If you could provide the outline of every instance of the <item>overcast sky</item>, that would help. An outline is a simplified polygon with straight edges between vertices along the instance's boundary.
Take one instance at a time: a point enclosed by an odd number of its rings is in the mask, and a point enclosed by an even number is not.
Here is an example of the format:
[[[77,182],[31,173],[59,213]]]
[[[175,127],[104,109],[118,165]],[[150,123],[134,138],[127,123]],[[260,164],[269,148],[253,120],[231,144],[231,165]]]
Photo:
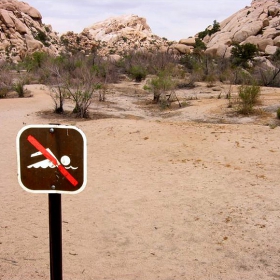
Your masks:
[[[212,24],[214,20],[220,22],[239,10],[250,5],[252,0],[139,0],[78,0],[58,0],[54,1],[46,0],[23,0],[25,2],[39,10],[43,17],[43,23],[52,25],[53,29],[61,34],[67,31],[73,31],[79,33],[86,27],[88,27],[99,21],[101,21],[113,16],[133,14],[146,18],[148,24],[151,28],[153,33],[162,37],[165,37],[170,40],[178,40],[192,36],[203,30],[208,26]]]

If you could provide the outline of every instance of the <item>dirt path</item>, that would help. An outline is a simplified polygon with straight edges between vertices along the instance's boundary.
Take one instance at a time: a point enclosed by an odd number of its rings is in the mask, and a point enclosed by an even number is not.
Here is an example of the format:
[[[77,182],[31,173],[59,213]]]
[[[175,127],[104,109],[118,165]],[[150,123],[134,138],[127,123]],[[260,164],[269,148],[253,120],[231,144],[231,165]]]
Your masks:
[[[280,205],[279,178],[280,155],[279,126],[274,129],[262,124],[231,124],[199,123],[184,118],[188,108],[184,108],[180,118],[147,117],[140,119],[125,118],[92,120],[80,122],[60,119],[55,120],[67,124],[75,124],[84,131],[88,140],[88,184],[85,190],[77,195],[63,195],[63,254],[64,278],[84,280],[115,279],[129,280],[156,279],[166,280],[177,279],[210,279],[235,280],[280,279],[279,257]],[[37,112],[51,109],[52,102],[41,86],[33,86],[34,97],[23,99],[0,100],[1,155],[0,160],[1,177],[0,216],[1,223],[0,236],[0,280],[49,279],[48,220],[48,206],[47,195],[31,194],[23,191],[18,184],[16,174],[17,170],[15,140],[18,131],[26,124],[49,123],[49,119],[40,117]],[[206,109],[198,99],[190,110],[197,110],[197,114],[203,115],[199,108]],[[209,110],[213,110],[213,106],[208,102]]]

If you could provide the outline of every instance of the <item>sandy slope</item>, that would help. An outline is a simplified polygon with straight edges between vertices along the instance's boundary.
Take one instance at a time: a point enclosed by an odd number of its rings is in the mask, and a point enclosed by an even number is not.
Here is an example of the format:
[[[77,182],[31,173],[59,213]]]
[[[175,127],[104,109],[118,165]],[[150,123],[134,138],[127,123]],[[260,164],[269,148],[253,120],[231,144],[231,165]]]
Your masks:
[[[88,184],[85,190],[77,195],[63,195],[63,249],[64,279],[83,280],[120,279],[124,280],[143,279],[153,280],[190,279],[221,279],[225,280],[248,279],[280,279],[280,202],[279,179],[280,154],[279,127],[273,129],[262,124],[223,124],[191,122],[187,119],[150,117],[140,119],[131,117],[127,118],[90,120],[82,122],[57,120],[62,123],[75,124],[85,132],[88,140]],[[24,124],[49,123],[49,119],[40,117],[36,112],[50,109],[52,102],[41,86],[32,86],[33,98],[0,100],[1,155],[0,160],[1,177],[0,216],[0,280],[49,279],[48,218],[48,196],[43,194],[31,194],[23,191],[18,184],[15,141],[17,133]],[[201,102],[189,108],[198,112]],[[187,107],[180,115],[187,114]]]

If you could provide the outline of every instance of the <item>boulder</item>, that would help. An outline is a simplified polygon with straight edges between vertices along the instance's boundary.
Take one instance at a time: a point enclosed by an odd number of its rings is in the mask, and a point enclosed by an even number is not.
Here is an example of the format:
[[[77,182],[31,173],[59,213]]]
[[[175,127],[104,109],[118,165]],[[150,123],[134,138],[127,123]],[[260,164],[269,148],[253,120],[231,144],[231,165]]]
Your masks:
[[[268,28],[266,28],[263,32],[263,33],[261,37],[265,38],[269,38],[274,39],[276,37],[280,35],[280,30],[276,28],[270,27]]]
[[[246,44],[248,43],[253,44],[257,46],[259,42],[261,39],[260,37],[252,36],[249,37],[244,41],[241,43],[241,45]]]
[[[275,37],[273,41],[275,46],[280,47],[280,36],[277,36],[276,39]]]
[[[257,57],[254,59],[257,63],[258,67],[264,71],[275,71],[276,69],[276,67],[265,57]]]
[[[272,17],[274,17],[278,15],[279,13],[279,6],[272,6],[268,7],[268,15]]]
[[[15,25],[15,29],[19,32],[23,34],[27,33],[27,28],[25,24],[17,18],[15,16],[13,19]]]
[[[257,21],[257,22],[248,23],[247,25],[243,26],[241,30],[236,33],[235,34],[233,37],[233,41],[237,43],[240,43],[244,41],[249,37],[251,36],[255,36],[262,30],[263,24],[261,21]]]
[[[227,53],[228,46],[224,45],[219,45],[217,49],[217,51],[216,55],[220,57],[225,57]]]
[[[181,39],[179,42],[179,44],[183,44],[189,46],[195,46],[196,42],[195,37],[191,37],[186,39]]]
[[[275,54],[278,48],[279,47],[275,46],[267,45],[265,49],[265,53],[269,55],[271,55]]]
[[[40,41],[34,39],[32,35],[26,34],[25,37],[27,47],[28,51],[29,52],[31,53],[37,51],[41,51],[44,46]]]
[[[257,45],[260,51],[265,51],[265,50],[268,45],[273,46],[274,44],[273,40],[271,39],[262,39],[264,40],[259,40],[259,43],[258,41]]]
[[[0,9],[0,18],[3,22],[8,28],[13,28],[15,26],[14,22],[10,16],[10,12],[6,10],[2,9]]]
[[[29,6],[27,3],[23,2],[18,2],[18,6],[19,10],[28,15],[32,18],[37,20],[41,20],[42,18],[42,16],[38,10],[33,7]]]
[[[176,50],[180,53],[183,54],[187,54],[191,53],[192,48],[189,46],[187,46],[183,44],[174,44],[170,47]]]
[[[205,51],[205,55],[206,54],[214,57],[215,55],[216,57],[218,48],[216,47],[209,47],[211,48],[207,48]]]

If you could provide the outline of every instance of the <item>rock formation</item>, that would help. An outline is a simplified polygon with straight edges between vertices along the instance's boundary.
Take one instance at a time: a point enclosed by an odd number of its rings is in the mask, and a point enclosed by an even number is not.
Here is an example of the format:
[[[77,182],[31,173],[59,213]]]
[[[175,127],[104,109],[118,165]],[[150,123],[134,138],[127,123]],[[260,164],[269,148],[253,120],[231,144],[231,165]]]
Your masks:
[[[40,12],[26,3],[15,0],[2,0],[0,3],[0,59],[9,59],[15,62],[19,61],[27,55],[36,51],[43,51],[55,55],[63,51],[90,53],[94,51],[103,56],[110,56],[117,59],[130,50],[161,51],[172,50],[177,53],[186,54],[191,53],[195,45],[195,40],[196,36],[186,39],[182,39],[178,42],[169,41],[154,34],[144,18],[134,15],[126,15],[110,18],[101,22],[98,22],[85,29],[79,34],[72,32],[68,32],[60,37],[53,31],[51,26],[43,24]],[[234,44],[240,44],[251,43],[257,45],[261,55],[266,56],[274,54],[280,45],[280,0],[253,0],[250,6],[245,7],[220,23],[220,30],[210,36],[208,34],[203,40],[207,48],[205,52],[209,54],[229,57]]]
[[[68,45],[69,49],[79,48],[88,53],[93,48],[97,47],[97,53],[103,56],[114,55],[122,55],[131,50],[141,50],[156,51],[154,50],[166,51],[167,49],[172,43],[165,38],[162,38],[152,33],[151,29],[146,22],[146,19],[135,15],[122,15],[124,16],[112,17],[103,21],[95,23],[95,24],[87,28],[85,28],[81,34],[76,34],[72,32],[62,35],[62,41]]]
[[[280,0],[253,0],[250,6],[245,7],[220,23],[220,30],[212,35],[211,36],[207,35],[203,40],[207,48],[206,53],[227,57],[231,56],[231,51],[233,44],[237,43],[240,44],[251,43],[256,45],[262,55],[269,55],[274,54],[277,49],[280,45]],[[194,37],[186,39],[183,39],[179,42],[189,47],[193,46]]]
[[[18,62],[28,54],[32,53],[35,51],[43,51],[54,54],[58,53],[59,45],[59,38],[55,32],[53,32],[51,26],[42,24],[42,17],[39,11],[25,3],[14,0],[1,0],[0,5],[0,59],[9,59],[14,62]]]

